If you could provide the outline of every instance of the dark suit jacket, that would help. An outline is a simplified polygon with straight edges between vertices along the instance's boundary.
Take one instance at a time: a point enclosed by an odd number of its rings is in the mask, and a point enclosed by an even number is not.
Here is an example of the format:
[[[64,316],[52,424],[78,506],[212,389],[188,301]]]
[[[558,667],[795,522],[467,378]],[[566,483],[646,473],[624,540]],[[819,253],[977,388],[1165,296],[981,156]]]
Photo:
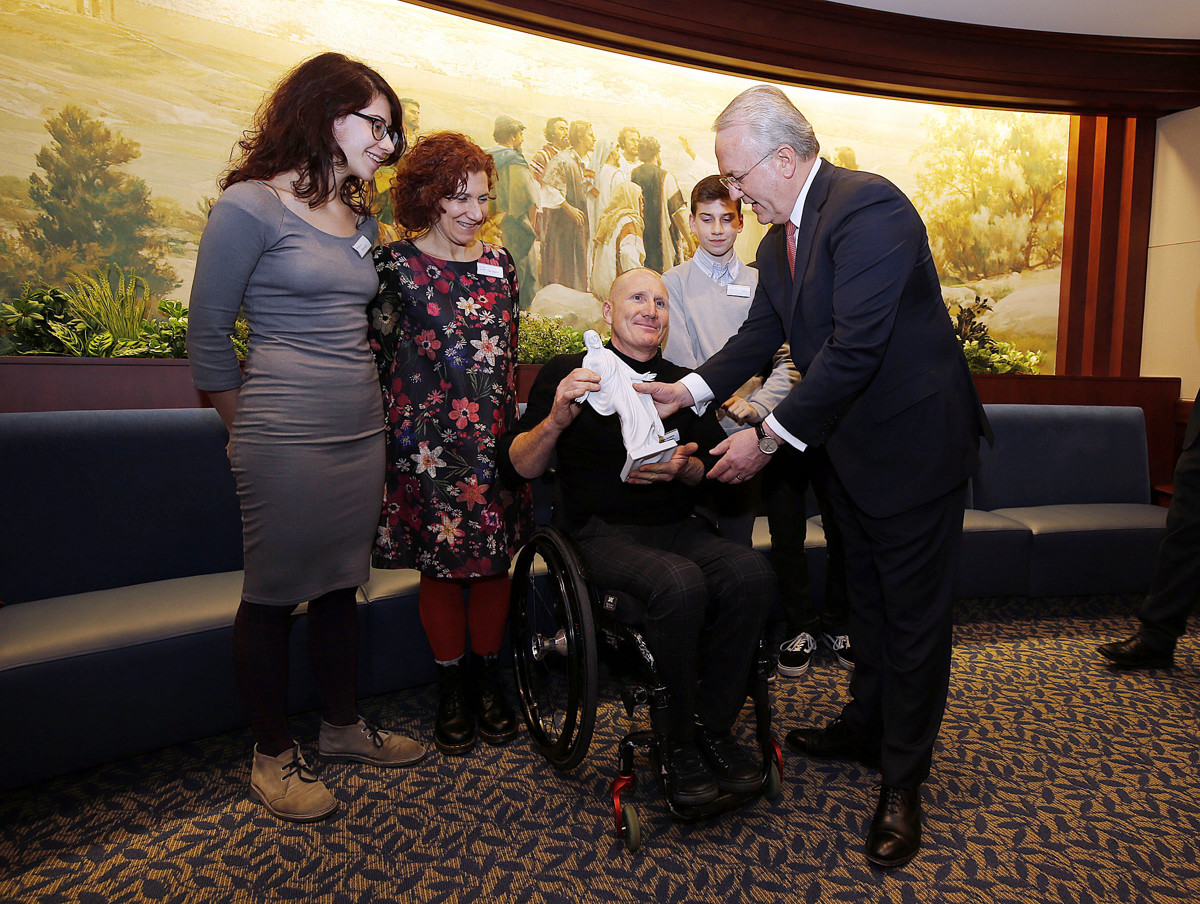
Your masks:
[[[888,181],[874,174],[846,170],[823,160],[807,196],[798,237],[795,281],[788,271],[784,226],[773,226],[758,248],[759,284],[745,323],[720,352],[696,370],[722,400],[764,364],[785,339],[791,343],[792,357],[803,378],[773,412],[784,428],[811,447],[824,443],[834,468],[857,507],[875,518],[895,515],[943,495],[970,477],[978,466],[978,438],[987,431],[986,420],[943,301],[924,225],[909,199]]]
[[[1200,399],[1193,406],[1186,428],[1182,449],[1187,450],[1192,448],[1200,435]]]

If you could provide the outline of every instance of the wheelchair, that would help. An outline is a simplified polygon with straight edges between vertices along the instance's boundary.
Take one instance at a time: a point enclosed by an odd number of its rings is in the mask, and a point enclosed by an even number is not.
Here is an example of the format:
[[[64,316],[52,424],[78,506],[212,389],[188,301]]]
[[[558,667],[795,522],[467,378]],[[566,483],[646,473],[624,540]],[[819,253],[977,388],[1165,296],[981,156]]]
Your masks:
[[[636,786],[635,757],[639,752],[647,755],[665,797],[671,818],[687,822],[700,820],[759,799],[775,800],[781,792],[782,754],[771,730],[771,711],[768,684],[771,662],[762,641],[747,684],[747,695],[753,700],[757,742],[762,755],[761,779],[756,792],[721,793],[715,801],[699,806],[675,806],[662,753],[666,736],[668,692],[659,676],[653,656],[637,626],[618,616],[633,600],[601,592],[589,578],[569,538],[554,525],[539,527],[514,561],[510,627],[519,708],[535,748],[556,769],[567,772],[580,764],[587,754],[595,729],[600,661],[602,655],[615,674],[634,678],[620,693],[628,717],[644,704],[650,711],[650,729],[633,731],[619,742],[619,772],[610,785],[615,835],[629,852],[641,847],[641,824],[635,807],[621,797]]]

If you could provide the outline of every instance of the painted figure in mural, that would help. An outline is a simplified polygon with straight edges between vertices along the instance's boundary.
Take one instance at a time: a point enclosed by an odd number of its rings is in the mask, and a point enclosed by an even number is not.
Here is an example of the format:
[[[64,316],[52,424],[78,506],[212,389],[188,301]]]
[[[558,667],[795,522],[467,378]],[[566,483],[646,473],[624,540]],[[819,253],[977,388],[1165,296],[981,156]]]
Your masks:
[[[496,165],[497,175],[494,199],[490,208],[494,219],[499,223],[504,246],[513,257],[517,270],[518,282],[522,299],[532,299],[538,288],[534,267],[534,247],[538,209],[538,188],[522,150],[525,126],[513,117],[502,114],[496,118],[493,133],[496,146],[488,150]]]
[[[718,353],[677,383],[640,386],[660,403],[660,414],[721,399],[767,363],[786,339],[802,378],[759,426],[763,433],[737,432],[714,451],[723,455],[709,478],[736,483],[760,471],[783,442],[798,448],[825,447],[827,464],[813,476],[825,486],[846,550],[850,630],[855,652],[851,697],[838,718],[822,728],[796,728],[786,735],[789,747],[810,758],[858,761],[880,769],[882,780],[875,813],[866,834],[865,856],[878,866],[893,867],[907,862],[920,850],[922,785],[929,774],[951,675],[952,605],[968,480],[979,465],[979,437],[990,433],[962,351],[946,313],[925,226],[909,199],[893,184],[875,174],[846,170],[821,159],[813,127],[779,88],[760,84],[738,95],[714,121],[716,158],[732,198],[746,198],[762,224],[772,226],[757,250],[759,282],[745,323]]]
[[[680,443],[667,461],[643,465],[622,482],[618,475],[627,454],[620,424],[577,400],[598,390],[604,381],[585,365],[584,354],[558,355],[543,367],[532,389],[524,416],[499,442],[502,477],[516,483],[539,476],[556,454],[557,485],[562,489],[564,521],[589,573],[603,587],[635,597],[642,603],[641,628],[669,691],[663,764],[675,806],[703,805],[724,792],[738,793],[760,787],[759,758],[739,744],[731,730],[746,699],[746,682],[776,585],[765,555],[717,536],[706,520],[695,514],[695,491],[712,459],[707,451],[724,436],[712,412],[677,411],[663,425],[680,434]],[[663,358],[659,349],[669,321],[668,299],[660,277],[644,268],[620,276],[604,306],[604,317],[613,334],[607,348],[633,371],[653,371],[662,379],[676,379],[687,371]]]
[[[638,154],[642,163],[631,173],[631,180],[642,189],[645,213],[646,267],[661,273],[679,263],[685,258],[684,247],[690,247],[685,199],[675,177],[661,166],[661,145],[652,135],[640,139]]]
[[[387,461],[383,505],[372,562],[379,568],[414,568],[421,572],[419,614],[439,669],[439,700],[434,731],[436,747],[447,755],[470,752],[479,736],[492,745],[506,743],[518,732],[516,718],[504,695],[498,660],[509,614],[509,561],[533,527],[528,486],[514,491],[496,479],[496,439],[516,421],[515,367],[519,297],[515,263],[507,250],[479,240],[496,174],[493,158],[459,132],[436,132],[420,139],[399,163],[392,191],[397,218],[409,237],[374,251],[380,291],[368,308],[370,344],[382,386],[386,421]]]
[[[545,144],[529,159],[530,169],[535,179],[539,184],[543,183],[546,169],[557,154],[569,146],[569,131],[568,120],[563,117],[553,117],[548,119],[544,131]]]
[[[628,181],[628,177],[619,169],[620,149],[612,139],[601,139],[597,143],[592,159],[592,166],[595,172],[595,181],[596,193],[594,198],[595,206],[589,210],[589,219],[593,225],[597,224],[601,216],[612,201],[612,194],[617,185]]]
[[[641,136],[638,128],[631,126],[625,126],[619,132],[617,138],[617,144],[621,152],[619,166],[626,179],[630,178],[633,170],[642,163],[637,154]]]
[[[599,218],[593,242],[590,287],[592,293],[602,304],[608,297],[613,283],[620,274],[644,266],[645,259],[643,202],[640,188],[632,182],[621,182],[614,190],[608,207]]]
[[[416,142],[420,133],[420,102],[413,98],[405,97],[400,99],[403,116],[403,128],[406,147],[412,147]]]
[[[856,154],[853,148],[848,146],[842,146],[835,149],[833,160],[834,164],[848,170],[859,170],[856,158]]]
[[[397,767],[418,761],[426,751],[415,741],[375,727],[359,715],[356,701],[357,587],[367,581],[384,467],[383,412],[367,339],[364,312],[378,285],[369,254],[378,230],[370,211],[377,168],[395,161],[403,151],[400,100],[377,72],[338,53],[323,53],[287,74],[259,109],[253,127],[239,143],[241,153],[221,181],[222,194],[212,208],[200,244],[189,310],[188,353],[195,386],[206,391],[231,434],[228,451],[242,509],[245,559],[244,585],[233,631],[235,681],[256,742],[250,779],[252,792],[275,817],[302,822],[325,818],[338,802],[303,760],[287,718],[288,639],[294,608],[307,600],[308,649],[318,689],[322,719],[317,749],[323,759]],[[229,337],[240,309],[252,327],[244,378]]]
[[[560,284],[579,291],[587,291],[587,270],[590,227],[587,209],[588,198],[595,190],[589,156],[595,145],[591,123],[575,120],[569,127],[569,147],[559,152],[547,167],[543,182],[542,285]]]
[[[646,464],[664,461],[670,458],[678,442],[665,436],[666,432],[649,395],[638,394],[633,388],[634,382],[645,382],[655,379],[655,373],[636,371],[603,343],[597,331],[589,330],[584,334],[586,351],[581,365],[599,376],[599,388],[579,400],[589,404],[601,415],[617,415],[620,419],[622,440],[627,454],[625,463],[620,473],[621,481],[626,481],[630,473]]]

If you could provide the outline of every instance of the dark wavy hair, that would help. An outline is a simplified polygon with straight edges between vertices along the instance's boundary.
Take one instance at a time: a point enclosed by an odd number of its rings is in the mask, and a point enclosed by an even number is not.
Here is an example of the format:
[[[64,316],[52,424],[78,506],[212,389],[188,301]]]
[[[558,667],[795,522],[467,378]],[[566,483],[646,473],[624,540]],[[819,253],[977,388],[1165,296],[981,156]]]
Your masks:
[[[717,201],[732,202],[741,220],[742,214],[742,203],[740,197],[735,201],[731,197],[728,189],[724,184],[719,176],[711,175],[705,177],[696,183],[691,193],[690,202],[690,211],[694,216],[699,204]]]
[[[346,157],[332,134],[335,121],[370,105],[378,95],[390,105],[392,129],[400,136],[400,143],[384,161],[385,166],[399,159],[404,150],[401,105],[394,91],[375,70],[340,53],[328,52],[305,61],[286,74],[256,112],[253,125],[238,143],[240,154],[219,182],[221,190],[247,180],[267,180],[294,169],[299,177],[291,184],[294,195],[314,209],[328,200],[335,187],[334,167],[346,165]],[[342,184],[339,197],[359,216],[369,215],[375,195],[374,183],[351,175]]]
[[[410,238],[428,231],[442,213],[441,202],[463,190],[470,173],[486,172],[490,192],[498,176],[493,158],[468,137],[460,133],[445,131],[433,133],[419,139],[398,165],[391,189],[391,196],[395,218]]]

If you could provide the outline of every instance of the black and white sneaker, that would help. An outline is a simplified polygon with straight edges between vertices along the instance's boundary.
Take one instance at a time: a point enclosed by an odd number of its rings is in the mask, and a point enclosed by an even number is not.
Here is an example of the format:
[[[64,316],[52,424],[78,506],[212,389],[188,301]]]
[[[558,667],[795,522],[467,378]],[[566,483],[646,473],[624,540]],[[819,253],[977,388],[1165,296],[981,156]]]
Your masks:
[[[806,673],[810,666],[813,654],[817,647],[816,641],[812,634],[803,632],[780,645],[780,651],[777,662],[777,670],[779,674],[788,677],[797,677]]]
[[[847,670],[853,670],[855,666],[854,658],[849,636],[845,634],[832,635],[822,631],[822,641],[835,655],[840,665]]]

